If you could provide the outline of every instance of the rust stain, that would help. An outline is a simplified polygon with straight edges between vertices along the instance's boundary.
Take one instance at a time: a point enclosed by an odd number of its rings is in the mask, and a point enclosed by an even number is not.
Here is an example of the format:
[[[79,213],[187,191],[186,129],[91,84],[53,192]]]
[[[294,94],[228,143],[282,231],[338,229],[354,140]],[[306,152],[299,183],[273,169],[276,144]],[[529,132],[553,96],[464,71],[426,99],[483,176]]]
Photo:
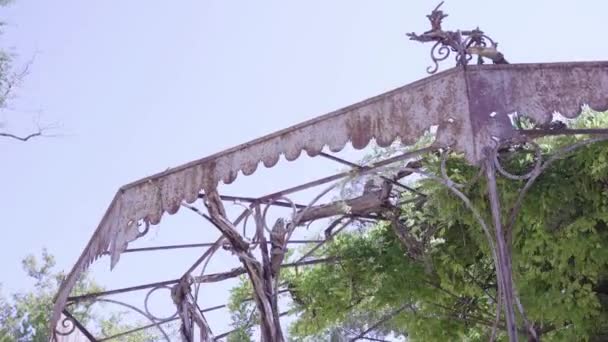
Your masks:
[[[515,112],[540,124],[550,122],[554,111],[572,119],[580,114],[584,104],[598,111],[608,110],[608,62],[575,62],[568,63],[501,65],[468,66],[466,74],[467,84],[469,91],[470,115],[473,133],[475,136],[474,145],[476,152],[472,162],[481,161],[483,148],[494,144],[493,139],[508,140],[517,134],[511,124],[508,115]]]

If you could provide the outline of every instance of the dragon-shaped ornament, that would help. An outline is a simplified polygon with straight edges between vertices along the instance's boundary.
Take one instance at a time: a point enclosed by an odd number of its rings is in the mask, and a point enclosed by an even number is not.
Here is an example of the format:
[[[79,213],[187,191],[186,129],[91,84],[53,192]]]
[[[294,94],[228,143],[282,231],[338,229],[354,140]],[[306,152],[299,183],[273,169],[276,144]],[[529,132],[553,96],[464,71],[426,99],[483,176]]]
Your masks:
[[[443,0],[427,17],[431,24],[431,30],[425,32],[419,35],[413,32],[406,34],[410,39],[424,43],[429,42],[435,42],[431,50],[431,57],[434,64],[427,68],[427,72],[431,74],[435,73],[438,69],[439,62],[447,59],[452,51],[456,53],[456,65],[465,67],[476,54],[478,64],[484,64],[484,58],[490,59],[494,64],[508,64],[502,53],[497,50],[497,43],[494,41],[478,28],[471,30],[444,31],[442,28],[442,21],[449,15],[440,10]]]

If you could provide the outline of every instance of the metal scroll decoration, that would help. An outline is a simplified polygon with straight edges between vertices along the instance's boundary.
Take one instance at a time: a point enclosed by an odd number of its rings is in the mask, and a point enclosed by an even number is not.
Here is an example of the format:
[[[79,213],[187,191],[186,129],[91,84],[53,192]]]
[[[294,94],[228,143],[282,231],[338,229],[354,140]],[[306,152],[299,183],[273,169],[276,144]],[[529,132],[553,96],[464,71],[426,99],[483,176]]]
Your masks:
[[[74,318],[65,316],[61,319],[60,326],[54,330],[54,334],[61,336],[66,336],[70,335],[74,332],[76,328],[76,324]]]
[[[413,32],[406,35],[412,40],[422,42],[436,42],[431,49],[431,58],[434,65],[427,67],[427,72],[431,74],[435,73],[439,67],[439,62],[446,60],[452,52],[456,53],[455,59],[457,66],[466,66],[474,56],[472,55],[477,55],[477,64],[484,64],[483,58],[488,58],[495,64],[508,64],[502,53],[497,50],[498,43],[493,40],[478,28],[471,30],[444,31],[442,27],[442,22],[448,15],[439,9],[443,3],[442,1],[427,17],[431,24],[431,29],[419,35]]]

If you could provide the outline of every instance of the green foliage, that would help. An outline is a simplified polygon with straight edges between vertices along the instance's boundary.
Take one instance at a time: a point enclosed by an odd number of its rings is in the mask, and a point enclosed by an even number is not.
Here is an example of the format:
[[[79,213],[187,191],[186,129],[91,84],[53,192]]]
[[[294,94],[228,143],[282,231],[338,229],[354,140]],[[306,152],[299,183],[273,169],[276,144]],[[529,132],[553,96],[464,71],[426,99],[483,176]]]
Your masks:
[[[56,261],[47,251],[43,250],[41,263],[32,255],[25,258],[22,262],[23,269],[33,281],[33,291],[13,294],[9,299],[0,296],[0,341],[48,341],[48,321],[53,304],[53,298],[59,285],[64,277],[64,273],[52,273]],[[101,289],[96,283],[85,276],[75,285],[74,294],[81,294],[87,291],[97,291]],[[85,324],[92,318],[90,312],[90,305],[82,305],[77,307],[73,311],[74,316]]]
[[[16,90],[21,84],[27,75],[33,60],[31,60],[22,65],[15,65],[15,55],[11,50],[4,47],[0,47],[0,110],[5,111],[14,111],[14,108],[11,108],[10,103],[16,94]],[[14,139],[22,141],[26,141],[34,137],[42,135],[42,130],[46,131],[51,128],[48,124],[46,127],[37,127],[38,131],[25,136],[19,136],[10,132],[8,128],[9,124],[5,119],[0,122],[0,137],[5,138]],[[11,4],[14,0],[0,0],[0,7],[4,7]],[[4,33],[5,22],[0,18],[0,36]]]
[[[252,341],[252,326],[257,320],[257,316],[254,303],[250,300],[252,293],[252,287],[245,277],[241,277],[239,286],[236,287],[231,290],[231,296],[228,305],[231,314],[232,326],[235,330],[235,331],[228,335],[227,342],[248,342]]]
[[[101,336],[112,336],[135,328],[134,324],[125,324],[123,314],[112,314],[110,317],[99,320],[99,328]],[[128,334],[119,338],[115,339],[115,341],[126,342],[139,342],[158,341],[165,340],[163,336],[155,329],[150,329],[142,330]],[[140,322],[135,325],[142,326],[149,323],[144,322]]]
[[[0,49],[0,108],[5,108],[10,97],[14,89],[22,79],[27,72],[27,66],[22,72],[15,72],[13,65],[13,57],[6,49]],[[13,0],[0,0],[0,7],[7,6],[13,2]],[[0,21],[0,34],[2,34],[4,22]]]
[[[55,261],[52,255],[43,249],[40,261],[33,255],[27,256],[22,262],[23,269],[34,283],[31,291],[16,293],[7,298],[0,293],[0,342],[47,342],[49,338],[48,332],[49,320],[53,305],[53,299],[61,282],[66,277],[63,273],[54,271]],[[99,335],[108,336],[134,328],[134,325],[124,323],[124,314],[117,314],[106,317],[95,314],[92,309],[92,303],[83,303],[83,304],[71,307],[70,312],[84,325],[90,322],[99,327]],[[92,292],[98,292],[104,290],[85,273],[76,284],[73,291],[74,296]],[[147,331],[141,331],[118,340],[126,342],[139,342],[155,340],[155,335]]]
[[[427,178],[421,178],[413,185],[428,196],[423,201],[409,201],[415,197],[405,193],[400,220],[424,247],[422,257],[414,259],[395,233],[395,227],[386,222],[373,225],[363,232],[359,230],[343,233],[317,252],[317,256],[338,257],[340,262],[302,268],[298,273],[284,272],[282,276],[290,286],[296,320],[290,327],[290,339],[295,340],[327,340],[332,332],[350,332],[364,330],[388,314],[398,312],[377,329],[377,336],[407,336],[409,341],[488,341],[496,315],[496,285],[494,265],[487,239],[478,222],[464,203],[445,187]],[[576,150],[557,161],[541,175],[526,196],[512,232],[513,271],[517,289],[528,317],[542,333],[545,341],[602,341],[608,331],[608,143],[600,142]],[[467,164],[461,156],[450,156],[446,163],[450,179],[468,186],[462,189],[486,222],[491,222],[484,178],[478,178],[480,170]],[[516,148],[501,154],[501,164],[513,174],[524,174],[532,168],[535,156],[526,149]],[[505,222],[524,182],[498,176],[498,183]],[[544,137],[538,140],[544,159],[548,159],[560,148],[582,140],[583,136]],[[592,113],[588,111],[569,125],[576,128],[608,127],[608,113]],[[440,158],[432,155],[424,160],[424,170],[439,175]],[[502,320],[498,330],[499,340],[505,340]],[[425,240],[425,233],[431,231],[433,236]]]

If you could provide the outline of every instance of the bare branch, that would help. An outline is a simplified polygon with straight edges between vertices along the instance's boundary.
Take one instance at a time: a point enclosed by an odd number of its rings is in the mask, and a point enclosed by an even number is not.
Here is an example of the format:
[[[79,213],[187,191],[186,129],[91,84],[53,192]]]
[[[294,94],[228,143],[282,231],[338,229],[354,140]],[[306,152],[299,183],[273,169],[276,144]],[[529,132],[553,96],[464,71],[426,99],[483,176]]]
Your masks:
[[[27,135],[20,136],[16,134],[10,133],[6,131],[0,131],[0,137],[18,140],[23,142],[27,142],[29,140],[33,138],[40,137],[55,137],[59,135],[53,134],[48,134],[49,131],[58,128],[58,124],[49,124],[42,126],[35,119],[34,121],[37,128],[36,131]]]
[[[42,131],[37,131],[37,132],[29,134],[29,135],[21,137],[13,134],[4,132],[0,132],[0,137],[3,137],[10,138],[25,142],[32,138],[40,136],[42,136]]]
[[[310,207],[297,213],[302,213],[300,223],[305,222],[312,221],[324,218],[345,214],[345,210],[347,207],[351,214],[364,215],[379,211],[387,202],[390,189],[390,183],[389,187],[365,193],[358,197],[351,199],[336,201],[326,204]]]

